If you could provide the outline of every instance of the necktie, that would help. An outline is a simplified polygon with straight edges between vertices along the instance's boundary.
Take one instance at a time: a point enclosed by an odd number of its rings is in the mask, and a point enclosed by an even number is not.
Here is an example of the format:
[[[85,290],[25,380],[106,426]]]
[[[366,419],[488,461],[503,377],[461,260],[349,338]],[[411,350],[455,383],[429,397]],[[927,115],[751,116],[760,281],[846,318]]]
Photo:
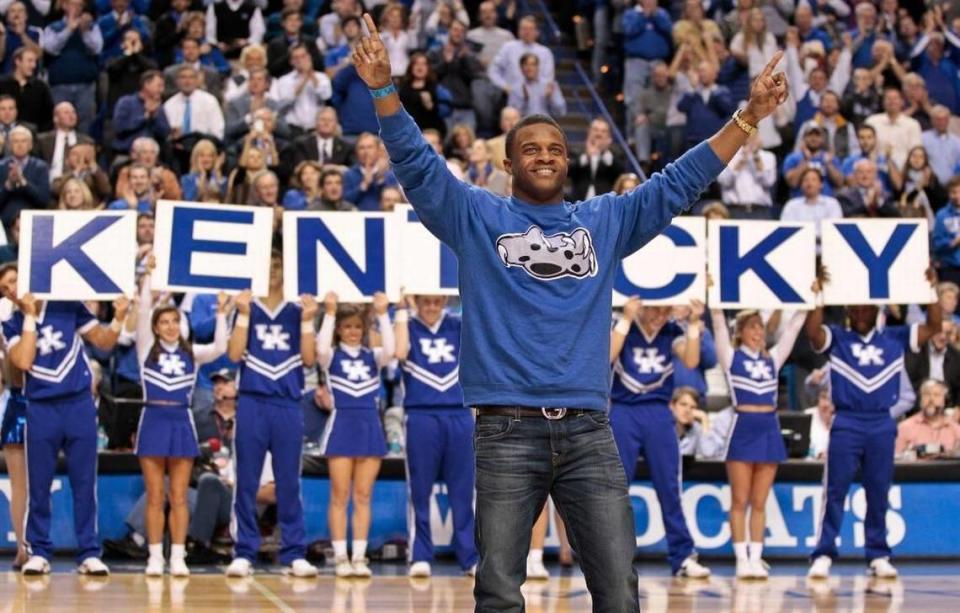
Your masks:
[[[319,144],[319,160],[320,164],[324,164],[326,162],[327,154],[326,148],[327,146],[327,139],[320,139]]]
[[[182,125],[182,134],[185,135],[191,133],[191,97],[186,97],[184,105],[184,113]]]

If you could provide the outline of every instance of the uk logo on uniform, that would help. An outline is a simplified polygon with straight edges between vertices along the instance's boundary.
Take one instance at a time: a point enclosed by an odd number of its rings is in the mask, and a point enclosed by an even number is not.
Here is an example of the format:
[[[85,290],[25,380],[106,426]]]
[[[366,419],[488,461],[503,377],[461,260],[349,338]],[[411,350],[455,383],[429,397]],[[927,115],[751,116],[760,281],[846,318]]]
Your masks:
[[[772,371],[767,363],[761,360],[744,360],[744,366],[749,372],[751,379],[762,380],[768,380],[772,378]]]
[[[638,348],[634,350],[634,360],[640,373],[661,373],[665,371],[664,363],[666,360],[666,356],[660,355],[656,348],[646,348],[644,349]]]
[[[447,343],[446,339],[441,338],[439,339],[420,339],[420,344],[422,353],[427,356],[428,363],[433,364],[455,362],[454,350],[454,346]]]
[[[184,375],[186,364],[177,354],[161,354],[159,357],[159,362],[162,374],[167,375]]]
[[[884,365],[883,353],[883,349],[872,345],[864,345],[860,343],[855,343],[851,345],[853,356],[857,358],[859,366],[872,366],[870,365],[880,366]]]
[[[63,333],[60,331],[55,331],[52,325],[47,325],[40,328],[40,336],[37,341],[37,345],[40,351],[41,355],[47,355],[56,350],[62,350],[67,346],[62,340]]]
[[[347,376],[347,379],[351,381],[362,381],[370,378],[370,368],[361,360],[341,360],[341,367],[343,371]]]
[[[290,349],[289,341],[290,337],[289,333],[283,332],[282,325],[278,324],[258,324],[255,326],[257,339],[260,341],[264,350],[277,350],[286,351]]]

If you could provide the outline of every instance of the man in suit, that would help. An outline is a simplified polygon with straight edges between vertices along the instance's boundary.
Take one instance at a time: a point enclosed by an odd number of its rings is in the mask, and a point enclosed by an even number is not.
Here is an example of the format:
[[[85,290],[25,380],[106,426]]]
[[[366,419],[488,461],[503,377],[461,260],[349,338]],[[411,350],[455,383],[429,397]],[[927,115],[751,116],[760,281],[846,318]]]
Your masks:
[[[255,120],[253,116],[254,112],[262,108],[266,108],[276,113],[279,107],[278,103],[267,96],[270,85],[270,79],[266,69],[258,68],[250,71],[247,83],[247,92],[232,99],[227,103],[225,115],[225,140],[227,145],[231,146],[239,142],[250,130],[252,124]]]
[[[16,99],[8,94],[0,94],[0,157],[10,155],[8,136],[16,126],[22,126],[26,128],[32,133],[36,133],[36,125],[18,120],[18,109]]]
[[[339,137],[340,131],[336,110],[331,107],[323,107],[318,112],[316,118],[316,131],[298,138],[294,144],[294,156],[293,163],[294,167],[301,162],[307,160],[317,161],[323,164],[330,164],[342,166],[350,166],[354,163],[353,148]]]
[[[949,403],[955,404],[960,403],[960,352],[951,343],[951,339],[955,339],[957,334],[957,326],[951,319],[945,319],[942,324],[941,332],[932,336],[919,353],[907,352],[905,358],[905,367],[912,384],[916,390],[925,379],[935,379],[941,381],[947,386]]]
[[[844,217],[899,217],[899,211],[895,203],[885,189],[878,175],[876,163],[868,158],[862,158],[854,163],[853,184],[837,193],[837,199],[840,203]]]
[[[29,129],[22,126],[16,126],[9,132],[8,141],[10,154],[0,161],[0,221],[8,228],[23,209],[46,209],[50,203],[48,165],[43,160],[29,156],[33,146],[33,136]]]
[[[611,127],[605,120],[598,118],[591,122],[587,136],[585,150],[570,161],[569,172],[573,187],[572,194],[575,200],[582,200],[611,191],[618,176],[624,172],[625,166],[622,153],[613,144]]]
[[[53,112],[54,129],[40,134],[37,138],[34,155],[44,160],[49,165],[49,174],[51,182],[63,174],[66,163],[68,149],[76,144],[93,144],[94,140],[90,136],[77,132],[78,116],[72,103],[65,101],[55,105]]]
[[[321,67],[325,64],[316,43],[316,39],[302,32],[304,23],[302,14],[296,9],[292,8],[286,8],[281,13],[282,33],[269,42],[267,47],[268,67],[271,76],[278,78],[290,71],[289,49],[295,44],[300,43],[307,47],[312,58],[314,66]]]
[[[180,63],[172,65],[164,69],[164,98],[170,98],[178,92],[177,79],[180,69],[185,66],[193,67],[197,72],[200,81],[199,89],[211,94],[219,101],[222,95],[222,75],[213,67],[201,63],[201,54],[199,42],[190,38],[184,38],[180,45],[184,60]]]

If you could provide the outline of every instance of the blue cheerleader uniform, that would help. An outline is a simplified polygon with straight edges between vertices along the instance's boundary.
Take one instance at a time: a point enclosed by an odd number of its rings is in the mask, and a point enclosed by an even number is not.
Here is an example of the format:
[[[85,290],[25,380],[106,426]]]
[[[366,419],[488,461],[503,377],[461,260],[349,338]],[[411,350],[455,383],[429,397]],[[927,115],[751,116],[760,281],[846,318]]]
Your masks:
[[[24,445],[25,439],[27,401],[22,389],[18,387],[10,387],[3,393],[4,404],[2,424],[0,428],[0,446],[13,445]]]
[[[383,457],[388,451],[379,412],[379,400],[381,387],[380,370],[372,350],[365,347],[349,347],[342,344],[334,350],[327,376],[333,399],[333,409],[325,427],[321,442],[321,453],[329,457]]]
[[[142,376],[144,395],[144,407],[138,427],[135,452],[137,456],[176,457],[196,457],[199,453],[197,436],[190,405],[190,399],[196,378],[196,366],[192,355],[178,346],[169,347],[162,343],[156,359],[145,361],[142,367]]]

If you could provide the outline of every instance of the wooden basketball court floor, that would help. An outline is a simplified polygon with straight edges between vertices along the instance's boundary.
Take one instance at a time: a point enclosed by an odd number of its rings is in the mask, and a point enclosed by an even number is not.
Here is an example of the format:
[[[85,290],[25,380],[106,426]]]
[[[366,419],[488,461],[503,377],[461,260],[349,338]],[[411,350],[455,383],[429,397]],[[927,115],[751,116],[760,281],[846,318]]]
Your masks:
[[[94,613],[168,611],[194,613],[240,611],[318,611],[334,613],[440,613],[473,611],[472,580],[461,575],[450,565],[439,563],[432,579],[413,582],[404,576],[402,565],[373,565],[376,576],[369,580],[335,579],[327,566],[319,579],[291,579],[268,568],[247,579],[226,579],[219,568],[198,569],[189,579],[145,578],[139,566],[114,566],[110,578],[96,579],[77,576],[68,560],[58,561],[51,576],[28,579],[11,572],[0,573],[0,613],[29,613],[46,611]],[[862,564],[836,565],[834,577],[824,582],[810,582],[803,577],[805,566],[798,564],[777,564],[774,575],[766,582],[737,582],[732,576],[732,565],[714,562],[714,577],[709,580],[677,580],[666,575],[664,569],[646,564],[639,566],[642,611],[654,613],[771,613],[780,612],[845,613],[960,612],[960,564],[903,563],[899,580],[876,581],[864,576]],[[529,613],[558,613],[590,611],[590,600],[581,575],[575,571],[563,575],[554,567],[555,577],[548,581],[529,583],[523,587]]]

